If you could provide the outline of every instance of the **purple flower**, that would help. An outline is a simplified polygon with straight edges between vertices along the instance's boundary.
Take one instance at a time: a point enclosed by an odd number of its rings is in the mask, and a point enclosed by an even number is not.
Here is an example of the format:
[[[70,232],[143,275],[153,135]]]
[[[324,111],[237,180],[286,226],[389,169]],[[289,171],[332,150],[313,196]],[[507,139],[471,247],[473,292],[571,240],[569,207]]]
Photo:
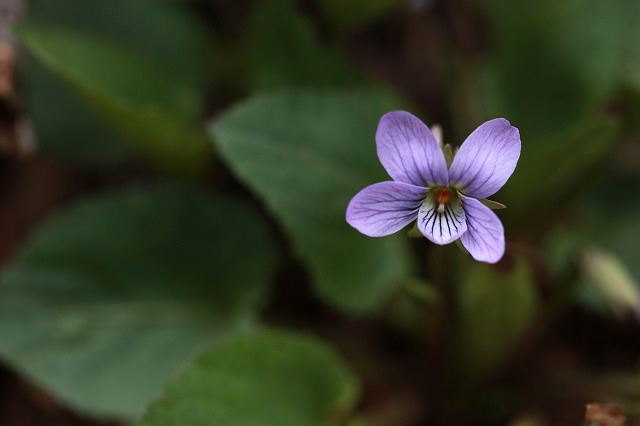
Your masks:
[[[449,167],[439,142],[426,125],[410,113],[403,111],[395,111],[385,114],[380,120],[376,134],[377,151],[380,161],[393,180],[370,185],[354,196],[347,207],[346,219],[349,224],[365,235],[373,237],[385,236],[397,232],[417,218],[417,228],[432,242],[443,245],[459,239],[475,260],[494,263],[501,259],[505,251],[504,229],[502,223],[493,211],[483,203],[484,199],[495,193],[504,185],[515,169],[521,151],[521,144],[518,130],[505,119],[499,118],[485,122],[470,134],[455,155]]]

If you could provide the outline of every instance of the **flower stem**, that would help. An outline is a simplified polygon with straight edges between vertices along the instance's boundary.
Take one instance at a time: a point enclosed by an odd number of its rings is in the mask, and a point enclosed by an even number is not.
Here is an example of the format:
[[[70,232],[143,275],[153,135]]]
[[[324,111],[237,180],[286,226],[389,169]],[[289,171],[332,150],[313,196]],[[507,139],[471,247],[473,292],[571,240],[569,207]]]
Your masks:
[[[428,264],[435,287],[439,294],[439,302],[435,307],[433,318],[434,324],[430,328],[434,332],[429,336],[428,359],[428,368],[430,372],[430,382],[429,397],[431,413],[430,417],[436,425],[437,419],[442,417],[446,392],[449,368],[450,326],[450,321],[453,295],[447,282],[447,258],[444,246],[435,246],[431,252]]]

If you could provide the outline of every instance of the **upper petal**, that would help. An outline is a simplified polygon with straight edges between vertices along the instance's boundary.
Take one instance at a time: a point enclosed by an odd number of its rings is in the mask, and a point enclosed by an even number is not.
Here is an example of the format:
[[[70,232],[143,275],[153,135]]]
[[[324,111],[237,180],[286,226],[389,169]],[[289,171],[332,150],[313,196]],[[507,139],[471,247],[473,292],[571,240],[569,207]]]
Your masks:
[[[449,182],[465,194],[479,199],[486,198],[496,192],[504,185],[515,169],[521,150],[521,143],[518,129],[510,125],[508,121],[502,118],[498,118],[486,122],[481,125],[468,136],[456,154],[449,170]]]
[[[379,122],[376,134],[377,151],[379,159],[390,176],[396,181],[422,186],[436,185],[447,186],[448,182],[448,174],[445,159],[436,139],[427,126],[416,117],[406,111],[393,111],[384,115]]]
[[[461,241],[465,248],[469,251],[473,258],[479,261],[491,263],[496,263],[501,259],[504,253],[505,249],[504,228],[500,220],[494,212],[479,201],[475,199],[461,195],[463,207],[466,214],[467,228],[467,232],[461,237]]]
[[[462,207],[460,200],[454,193],[449,202],[444,205],[444,210],[442,213],[438,212],[438,204],[435,199],[434,195],[431,190],[419,208],[417,225],[419,230],[431,241],[437,244],[443,245],[454,241],[464,234],[467,229],[467,225],[465,219],[465,213]]]
[[[417,216],[420,204],[426,192],[425,188],[399,182],[381,182],[366,187],[353,197],[347,208],[346,215],[346,221],[353,227],[365,235],[373,237],[385,236],[397,232],[414,220]]]

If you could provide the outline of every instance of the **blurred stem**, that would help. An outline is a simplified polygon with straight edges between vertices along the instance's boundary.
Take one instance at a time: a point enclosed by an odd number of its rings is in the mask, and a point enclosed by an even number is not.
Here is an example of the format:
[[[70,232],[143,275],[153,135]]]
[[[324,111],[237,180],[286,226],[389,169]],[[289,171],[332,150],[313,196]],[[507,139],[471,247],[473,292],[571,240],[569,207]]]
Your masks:
[[[443,407],[443,397],[446,393],[446,384],[449,368],[449,359],[448,352],[449,344],[451,311],[453,304],[453,294],[448,284],[447,269],[448,265],[444,246],[435,246],[427,263],[436,289],[440,296],[440,302],[435,307],[433,318],[434,323],[430,330],[434,331],[429,337],[429,364],[431,385],[430,394],[430,400],[432,413],[431,417],[435,424],[441,418]]]
[[[452,89],[450,92],[449,102],[452,113],[452,119],[457,137],[468,134],[477,124],[479,115],[477,112],[473,94],[473,80],[474,72],[473,67],[456,52],[452,52],[450,60],[452,69],[451,78],[452,80],[449,85]]]
[[[553,276],[542,260],[538,259],[534,265],[542,272],[541,274],[549,284],[552,291],[543,307],[538,320],[535,325],[529,332],[528,338],[519,346],[519,354],[535,354],[534,347],[562,317],[571,305],[573,304],[578,284],[579,270],[577,259],[573,260],[569,265],[556,276]],[[530,258],[536,259],[535,254],[529,253]],[[511,252],[518,249],[511,245]]]
[[[414,300],[421,302],[425,305],[430,307],[438,303],[439,303],[439,298],[440,296],[437,289],[430,283],[426,283],[419,281],[415,280],[411,280],[405,284],[404,289],[410,297],[411,296]]]
[[[455,138],[461,142],[463,141],[457,138],[464,137],[477,126],[479,120],[483,117],[475,95],[476,80],[478,72],[476,53],[478,48],[476,28],[470,17],[475,15],[473,11],[473,3],[466,0],[454,0],[444,3],[444,18],[450,29],[448,41],[446,46],[447,54],[446,92],[448,96],[448,104]]]
[[[579,271],[578,260],[574,259],[561,274],[553,279],[555,290],[547,306],[546,311],[543,316],[539,330],[542,335],[566,312],[573,302],[575,293],[578,286]]]

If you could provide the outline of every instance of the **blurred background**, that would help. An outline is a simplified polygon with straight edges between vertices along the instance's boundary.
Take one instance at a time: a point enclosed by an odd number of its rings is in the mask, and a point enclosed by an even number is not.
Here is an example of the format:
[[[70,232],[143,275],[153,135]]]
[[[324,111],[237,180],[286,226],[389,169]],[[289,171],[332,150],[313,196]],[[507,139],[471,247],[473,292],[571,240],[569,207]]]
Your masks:
[[[0,0],[0,426],[73,425],[459,425],[640,425],[640,25],[640,0],[545,0],[516,3],[504,0],[123,0]],[[405,233],[379,239],[363,237],[343,221],[347,202],[362,187],[388,178],[376,158],[374,134],[379,116],[393,109],[409,110],[429,125],[442,125],[445,142],[458,147],[472,130],[489,118],[504,117],[520,130],[523,152],[513,177],[492,199],[508,205],[497,213],[506,227],[507,253],[498,265],[477,264],[455,245],[440,247]]]

